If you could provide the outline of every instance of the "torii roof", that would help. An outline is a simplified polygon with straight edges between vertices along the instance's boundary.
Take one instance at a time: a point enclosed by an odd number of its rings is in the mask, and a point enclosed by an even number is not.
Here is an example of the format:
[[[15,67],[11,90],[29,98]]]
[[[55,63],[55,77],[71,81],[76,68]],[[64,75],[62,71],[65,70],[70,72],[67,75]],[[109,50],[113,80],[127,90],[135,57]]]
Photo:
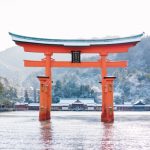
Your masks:
[[[39,44],[56,45],[73,46],[82,46],[99,45],[103,45],[120,44],[127,43],[138,42],[140,41],[144,34],[144,33],[132,36],[125,37],[121,38],[102,39],[51,39],[41,38],[29,37],[21,35],[18,35],[13,33],[9,33],[9,35],[11,35],[13,41],[18,42],[35,43]]]

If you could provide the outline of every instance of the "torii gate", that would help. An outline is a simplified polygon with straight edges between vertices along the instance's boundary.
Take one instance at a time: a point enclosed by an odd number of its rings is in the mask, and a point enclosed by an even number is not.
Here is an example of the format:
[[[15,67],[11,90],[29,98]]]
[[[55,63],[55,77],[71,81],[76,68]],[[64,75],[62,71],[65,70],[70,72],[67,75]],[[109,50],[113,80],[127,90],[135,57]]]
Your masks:
[[[51,91],[52,89],[52,85],[51,67],[82,67],[101,68],[102,76],[102,108],[101,121],[106,122],[114,122],[113,95],[113,82],[116,77],[107,77],[107,68],[122,67],[127,67],[127,61],[108,61],[107,57],[109,53],[121,53],[128,52],[128,48],[135,46],[141,39],[144,33],[138,35],[127,37],[122,38],[106,39],[99,39],[83,40],[77,39],[73,40],[69,39],[50,39],[38,38],[23,36],[11,33],[9,33],[11,36],[13,41],[18,45],[23,47],[25,52],[44,53],[45,57],[41,60],[37,61],[28,60],[24,60],[24,67],[45,67],[45,76],[38,77],[40,81],[40,102],[39,119],[40,121],[47,120],[51,118],[50,112],[51,112],[52,95]],[[93,62],[80,62],[80,53],[97,53],[101,56],[100,60]],[[51,58],[54,53],[72,53],[72,62],[64,61],[56,61]]]

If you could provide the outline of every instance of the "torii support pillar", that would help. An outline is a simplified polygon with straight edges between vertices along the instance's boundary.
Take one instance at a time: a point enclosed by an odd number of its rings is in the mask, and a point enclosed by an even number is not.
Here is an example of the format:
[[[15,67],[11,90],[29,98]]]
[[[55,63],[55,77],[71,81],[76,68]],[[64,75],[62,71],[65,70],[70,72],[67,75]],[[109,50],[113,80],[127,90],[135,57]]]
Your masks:
[[[117,77],[104,77],[103,81],[104,80],[105,80],[104,91],[104,97],[103,101],[104,101],[102,108],[103,106],[102,110],[105,112],[102,112],[103,117],[102,115],[101,120],[103,122],[110,123],[114,121],[114,113],[113,98],[113,85],[114,79]]]
[[[49,96],[49,77],[43,76],[38,76],[38,78],[40,82],[40,101],[39,116],[39,121],[43,121],[51,119],[50,118],[50,110],[48,105],[50,100],[48,94]]]

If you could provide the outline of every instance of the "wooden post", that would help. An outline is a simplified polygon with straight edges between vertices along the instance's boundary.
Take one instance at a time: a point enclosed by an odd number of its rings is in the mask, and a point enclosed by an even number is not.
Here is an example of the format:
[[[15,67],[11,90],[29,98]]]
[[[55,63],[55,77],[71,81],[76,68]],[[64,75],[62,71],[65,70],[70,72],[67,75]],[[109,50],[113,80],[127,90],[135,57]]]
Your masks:
[[[101,74],[102,80],[102,107],[101,120],[102,122],[105,121],[106,115],[105,105],[106,101],[105,94],[105,83],[106,85],[104,78],[106,75],[107,77],[107,63],[106,62],[107,54],[103,53],[102,55],[101,53],[101,72],[102,76]]]
[[[107,122],[109,123],[114,121],[114,113],[113,98],[113,82],[115,78],[116,77],[104,77],[105,83],[104,91],[105,95],[105,104],[104,108],[105,112],[105,117],[103,118],[103,122]]]
[[[44,121],[47,120],[47,102],[48,100],[47,101],[48,97],[47,98],[48,90],[48,84],[47,83],[49,82],[47,82],[49,79],[49,77],[42,76],[38,76],[38,78],[40,82],[40,102],[39,115],[39,119],[40,121]]]
[[[47,103],[46,101],[47,105],[46,103],[47,109],[46,107],[47,113],[46,114],[46,118],[48,121],[51,117],[51,113],[50,115],[51,110],[52,98],[52,80],[51,65],[51,57],[52,53],[45,53],[46,58],[45,59],[46,63],[45,61],[45,75],[49,77],[49,79],[47,81],[48,86],[47,89],[48,87],[47,98]]]

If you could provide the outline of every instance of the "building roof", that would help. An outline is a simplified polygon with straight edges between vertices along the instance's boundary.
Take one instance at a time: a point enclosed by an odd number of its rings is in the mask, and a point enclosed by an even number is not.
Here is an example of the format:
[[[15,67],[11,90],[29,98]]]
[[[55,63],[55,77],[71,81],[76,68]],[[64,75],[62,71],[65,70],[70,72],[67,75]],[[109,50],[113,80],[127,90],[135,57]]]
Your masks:
[[[90,98],[64,98],[62,100],[61,98],[59,104],[72,104],[77,102],[77,99],[82,103],[85,104],[95,104],[94,99]]]
[[[20,105],[18,106],[23,105],[28,105],[28,103],[25,103],[17,102],[16,101],[15,106],[17,106]]]
[[[142,100],[138,100],[140,101],[135,102],[134,105],[145,105]]]
[[[72,104],[85,104],[83,103],[78,99]]]
[[[39,103],[31,103],[29,104],[28,105],[28,106],[35,107],[35,106],[39,106]]]
[[[124,102],[124,105],[132,105],[132,103],[130,102]]]
[[[13,41],[23,42],[30,43],[45,44],[52,45],[56,45],[73,46],[82,46],[99,45],[104,45],[117,44],[130,43],[135,42],[139,42],[143,36],[144,34],[144,33],[132,36],[125,37],[121,38],[117,38],[101,39],[52,39],[42,38],[30,37],[16,34],[12,33],[9,33],[9,35],[11,35]]]

